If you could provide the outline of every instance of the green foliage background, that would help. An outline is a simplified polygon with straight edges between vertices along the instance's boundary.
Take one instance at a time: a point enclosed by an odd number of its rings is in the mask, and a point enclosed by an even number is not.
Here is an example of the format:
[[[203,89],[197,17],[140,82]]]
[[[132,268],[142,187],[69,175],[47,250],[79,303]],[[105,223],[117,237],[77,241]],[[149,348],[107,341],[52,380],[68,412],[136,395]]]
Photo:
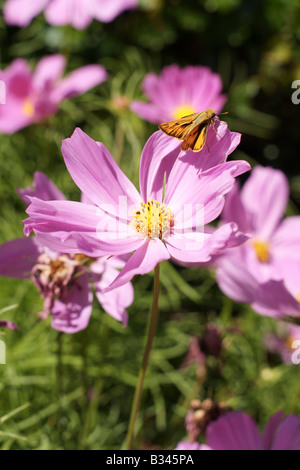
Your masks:
[[[33,67],[45,55],[60,52],[68,58],[68,71],[89,63],[103,64],[109,72],[109,80],[83,96],[63,103],[60,112],[45,122],[25,129],[12,136],[0,135],[1,161],[0,172],[0,243],[23,235],[22,221],[25,217],[24,207],[14,188],[32,184],[33,171],[44,171],[70,199],[79,200],[79,192],[67,172],[60,151],[60,144],[78,125],[93,138],[104,143],[129,177],[137,184],[139,158],[146,139],[157,128],[135,116],[128,108],[116,109],[113,100],[123,94],[129,100],[143,98],[140,85],[145,73],[152,71],[159,73],[162,67],[171,63],[208,65],[221,75],[228,100],[226,107],[230,129],[243,133],[242,142],[232,157],[246,159],[252,164],[270,165],[283,170],[290,179],[291,201],[286,214],[299,212],[300,197],[299,154],[299,108],[291,102],[291,83],[300,77],[300,3],[295,0],[140,0],[139,9],[123,14],[112,23],[104,24],[94,21],[88,29],[79,32],[70,27],[51,27],[40,14],[27,29],[8,27],[0,17],[1,68],[6,68],[16,56],[26,58]],[[59,334],[50,328],[50,321],[41,321],[37,316],[43,303],[31,281],[0,279],[0,309],[13,308],[1,312],[1,317],[19,323],[19,331],[1,330],[0,335],[7,347],[7,363],[0,368],[0,449],[120,449],[125,436],[134,389],[143,351],[144,337],[151,300],[152,274],[134,280],[135,300],[129,311],[129,326],[125,329],[103,312],[96,301],[88,329],[73,336]],[[181,268],[166,262],[162,264],[160,308],[160,319],[145,386],[135,448],[155,447],[172,450],[185,435],[184,420],[190,399],[210,397],[250,413],[262,427],[270,415],[280,409],[300,415],[300,367],[282,364],[279,358],[269,355],[262,344],[264,336],[277,327],[271,319],[260,317],[247,306],[234,304],[219,292],[212,271]],[[219,359],[208,355],[205,369],[198,366],[180,367],[188,352],[190,337],[202,334],[207,322],[214,323],[220,330],[224,345]]]

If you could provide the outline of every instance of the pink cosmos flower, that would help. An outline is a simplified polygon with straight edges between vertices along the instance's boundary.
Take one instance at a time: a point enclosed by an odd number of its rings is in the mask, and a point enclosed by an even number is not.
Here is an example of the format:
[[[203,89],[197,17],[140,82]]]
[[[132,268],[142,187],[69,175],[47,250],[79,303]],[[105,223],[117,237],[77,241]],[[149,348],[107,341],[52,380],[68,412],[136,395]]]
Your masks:
[[[291,324],[286,322],[277,322],[276,326],[278,330],[274,333],[270,333],[265,336],[264,340],[264,344],[267,349],[270,353],[275,353],[280,355],[282,361],[287,364],[293,364],[293,359],[299,363],[300,361],[299,355],[300,341],[300,325]]]
[[[24,222],[26,236],[33,230],[42,243],[57,251],[84,253],[89,256],[109,256],[133,253],[120,273],[106,291],[122,286],[131,280],[135,275],[148,273],[160,262],[171,258],[180,262],[208,262],[213,255],[221,253],[225,248],[245,241],[244,235],[238,232],[235,223],[225,224],[212,234],[205,231],[205,225],[215,219],[221,213],[225,194],[231,190],[236,176],[249,170],[249,164],[243,161],[226,162],[227,157],[239,143],[240,135],[230,132],[225,123],[220,122],[216,125],[218,133],[210,132],[208,136],[210,153],[206,147],[198,154],[180,151],[179,142],[158,131],[152,135],[146,144],[142,154],[140,166],[140,193],[121,171],[105,146],[92,140],[81,129],[76,129],[72,137],[63,141],[62,152],[68,169],[74,181],[94,205],[65,201],[43,201],[31,196],[31,204],[27,210],[30,217]]]
[[[97,298],[104,310],[114,318],[126,325],[128,320],[126,309],[133,301],[133,286],[129,283],[108,293],[103,292],[104,288],[109,285],[118,274],[118,270],[124,266],[125,262],[119,258],[110,259],[96,258],[90,258],[79,253],[72,255],[49,250],[34,237],[9,241],[0,246],[0,275],[15,278],[31,278],[39,290],[44,300],[44,306],[40,316],[45,319],[51,313],[53,328],[66,333],[75,333],[87,327],[92,310],[92,285],[95,289]],[[58,189],[44,174],[36,172],[34,178],[35,189],[28,188],[18,191],[25,203],[28,204],[28,195],[38,196],[44,200],[57,200],[64,201],[65,197]]]
[[[47,21],[54,26],[70,24],[77,29],[85,29],[91,22],[94,18],[102,22],[111,22],[117,16],[125,10],[132,9],[137,6],[139,0],[7,0],[4,6],[4,19],[9,24],[24,27],[28,26],[32,19],[44,10]]]
[[[61,78],[66,64],[66,60],[62,55],[56,54],[42,59],[38,64],[34,72],[31,71],[26,61],[22,59],[16,59],[12,63],[6,70],[0,72],[0,79],[6,84],[6,104],[0,106],[0,132],[7,134],[11,134],[33,123],[40,122],[48,116],[57,112],[59,104],[62,100],[84,93],[107,79],[107,71],[101,65],[91,65],[85,66],[74,71],[65,78]]]
[[[298,417],[294,415],[289,415],[283,418],[283,412],[279,411],[272,416],[268,422],[263,434],[261,435],[255,423],[251,417],[245,413],[238,411],[230,412],[214,421],[208,427],[206,433],[206,438],[207,444],[211,450],[300,450],[300,421]],[[177,449],[186,450],[191,450],[191,445],[196,450],[203,450],[201,444],[182,441],[177,447]]]
[[[134,101],[131,104],[131,109],[142,118],[156,124],[180,118],[190,114],[204,111],[208,108],[213,107],[217,112],[221,111],[226,100],[226,96],[221,94],[222,87],[222,83],[219,75],[212,72],[208,67],[200,66],[188,66],[181,69],[176,65],[171,65],[164,68],[160,76],[150,73],[145,76],[142,86],[143,91],[150,102]]]
[[[255,311],[264,315],[281,316],[286,314],[298,316],[300,312],[300,222],[300,216],[289,217],[283,220],[282,219],[289,195],[288,183],[283,173],[277,170],[257,166],[254,170],[241,191],[236,184],[227,197],[222,216],[224,223],[235,222],[241,231],[248,235],[249,239],[246,243],[223,254],[217,261],[217,281],[222,291],[231,298],[240,302],[250,303]]]

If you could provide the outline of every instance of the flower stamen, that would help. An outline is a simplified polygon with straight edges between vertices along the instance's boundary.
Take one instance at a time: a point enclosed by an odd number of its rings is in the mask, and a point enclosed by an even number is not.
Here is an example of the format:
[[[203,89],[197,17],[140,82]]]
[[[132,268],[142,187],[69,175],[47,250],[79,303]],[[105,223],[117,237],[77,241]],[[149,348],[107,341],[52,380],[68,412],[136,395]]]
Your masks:
[[[258,240],[254,240],[253,243],[253,244],[258,260],[263,263],[268,263],[270,260],[270,254],[269,245],[267,242]]]
[[[189,115],[195,113],[195,109],[193,108],[189,105],[181,105],[174,109],[173,114],[173,115],[175,119],[179,119],[181,118]]]
[[[141,208],[135,211],[133,215],[133,219],[130,223],[136,230],[139,233],[146,238],[158,238],[162,240],[165,236],[169,235],[174,224],[174,220],[170,209],[163,203],[156,201],[151,200],[146,202],[148,203],[141,202]]]
[[[28,98],[26,99],[25,99],[22,105],[22,109],[24,114],[28,117],[32,117],[34,115],[35,111],[34,105],[32,101]]]

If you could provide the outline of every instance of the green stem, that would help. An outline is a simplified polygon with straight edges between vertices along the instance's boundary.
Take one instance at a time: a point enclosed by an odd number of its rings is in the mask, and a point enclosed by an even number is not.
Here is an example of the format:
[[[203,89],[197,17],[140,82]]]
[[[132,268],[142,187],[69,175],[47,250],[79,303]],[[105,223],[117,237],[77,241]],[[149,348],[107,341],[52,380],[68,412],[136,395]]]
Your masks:
[[[158,316],[159,283],[159,275],[160,269],[158,263],[154,271],[154,281],[153,298],[151,314],[149,325],[148,335],[141,368],[136,389],[132,406],[126,441],[125,450],[130,450],[131,449],[134,436],[134,432],[135,424],[140,405],[143,388],[144,381],[149,360],[151,350],[155,333]]]

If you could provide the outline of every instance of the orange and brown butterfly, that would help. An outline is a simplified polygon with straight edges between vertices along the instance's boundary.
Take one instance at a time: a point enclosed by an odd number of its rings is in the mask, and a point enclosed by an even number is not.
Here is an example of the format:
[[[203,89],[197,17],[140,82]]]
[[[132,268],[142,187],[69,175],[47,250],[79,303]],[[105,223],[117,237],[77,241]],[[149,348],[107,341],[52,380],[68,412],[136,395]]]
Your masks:
[[[168,135],[183,141],[181,148],[182,151],[191,150],[198,153],[202,149],[206,141],[208,129],[211,123],[214,127],[214,119],[220,114],[228,114],[226,113],[218,113],[210,107],[208,109],[200,113],[194,113],[176,120],[163,123],[158,126],[162,131]]]

